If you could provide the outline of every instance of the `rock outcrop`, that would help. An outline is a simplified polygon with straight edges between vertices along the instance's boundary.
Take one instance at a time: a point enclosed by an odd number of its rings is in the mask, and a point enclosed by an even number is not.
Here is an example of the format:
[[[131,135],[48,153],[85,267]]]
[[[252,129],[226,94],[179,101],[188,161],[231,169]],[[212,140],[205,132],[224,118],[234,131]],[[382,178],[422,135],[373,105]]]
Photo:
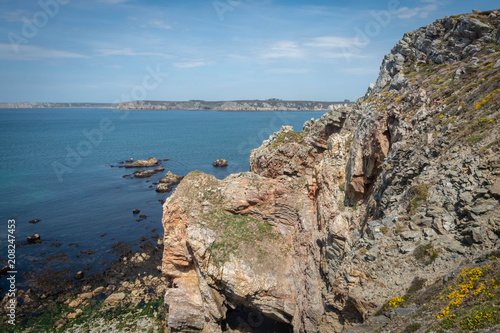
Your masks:
[[[162,178],[157,186],[156,191],[161,193],[170,192],[175,185],[179,184],[184,177],[182,176],[172,174],[170,171]]]
[[[125,168],[131,168],[150,167],[156,166],[160,163],[159,162],[156,158],[152,157],[151,157],[147,160],[138,160],[132,163],[128,164],[125,165]]]
[[[500,67],[494,67],[500,55],[500,11],[445,18],[406,35],[384,60],[377,83],[351,107],[329,112],[319,119],[306,122],[301,133],[286,125],[251,153],[251,172],[232,175],[223,180],[198,172],[188,174],[163,206],[164,246],[162,270],[168,281],[165,303],[168,307],[167,324],[175,331],[221,332],[223,326],[238,331],[250,324],[248,312],[258,319],[259,330],[280,325],[280,331],[309,332],[356,332],[371,331],[398,332],[414,320],[422,331],[430,330],[440,323],[430,306],[438,302],[437,292],[467,264],[473,265],[497,258],[493,251],[500,247],[500,171]],[[429,299],[395,311],[388,317],[374,316],[394,304],[405,302],[404,296],[426,288]],[[374,323],[370,329],[355,327],[362,323]],[[420,309],[425,302],[427,310]]]

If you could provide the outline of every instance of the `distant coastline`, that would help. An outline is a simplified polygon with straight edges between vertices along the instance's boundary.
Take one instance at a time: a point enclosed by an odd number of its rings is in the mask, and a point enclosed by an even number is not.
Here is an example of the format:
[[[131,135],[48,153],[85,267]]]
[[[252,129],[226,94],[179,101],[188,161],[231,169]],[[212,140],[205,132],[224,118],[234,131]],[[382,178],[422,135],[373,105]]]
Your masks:
[[[0,109],[11,109],[32,108],[36,109],[45,108],[114,108],[122,110],[168,110],[203,111],[328,111],[347,106],[353,103],[348,100],[327,102],[315,101],[288,101],[277,99],[269,99],[267,100],[247,100],[225,101],[206,101],[202,100],[180,101],[133,101],[118,103],[31,103],[27,102],[21,103],[0,103]]]

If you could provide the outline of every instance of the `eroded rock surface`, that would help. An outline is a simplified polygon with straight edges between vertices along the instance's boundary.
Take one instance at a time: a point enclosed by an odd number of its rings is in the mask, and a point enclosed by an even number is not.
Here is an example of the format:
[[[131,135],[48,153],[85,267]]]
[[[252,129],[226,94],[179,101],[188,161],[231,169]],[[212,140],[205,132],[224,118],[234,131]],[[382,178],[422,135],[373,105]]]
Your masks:
[[[427,320],[422,322],[429,330],[437,320],[435,314],[425,314],[417,306],[399,310],[389,317],[374,316],[389,299],[406,294],[414,281],[420,281],[420,288],[435,287],[434,281],[449,281],[446,277],[467,262],[483,258],[500,246],[500,211],[499,196],[500,68],[494,66],[500,54],[499,11],[446,18],[407,34],[384,60],[377,83],[351,107],[330,112],[318,119],[306,122],[301,133],[286,125],[251,153],[251,172],[232,175],[223,180],[198,172],[189,173],[164,205],[163,220],[165,243],[162,269],[169,282],[165,299],[168,309],[168,324],[173,330],[221,332],[221,322],[230,327],[234,312],[250,310],[296,332],[357,332],[356,325],[366,321],[384,328],[383,332],[396,332],[402,328],[400,322],[391,324],[392,318],[419,315]]]

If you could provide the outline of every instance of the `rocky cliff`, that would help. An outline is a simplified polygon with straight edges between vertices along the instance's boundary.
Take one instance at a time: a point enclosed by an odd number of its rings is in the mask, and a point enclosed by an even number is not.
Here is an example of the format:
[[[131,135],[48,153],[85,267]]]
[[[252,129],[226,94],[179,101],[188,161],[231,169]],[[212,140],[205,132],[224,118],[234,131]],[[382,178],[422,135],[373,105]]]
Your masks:
[[[148,110],[186,110],[205,111],[209,110],[220,111],[327,111],[350,105],[350,101],[338,102],[326,102],[304,101],[285,101],[277,99],[271,99],[269,100],[250,100],[228,101],[205,101],[201,100],[183,101],[136,101],[124,102],[117,105],[117,109]]]
[[[491,289],[480,301],[494,309],[489,327],[499,323],[497,284],[480,280],[500,271],[497,258],[500,244],[500,60],[500,10],[448,17],[407,34],[383,60],[379,78],[354,105],[327,113],[319,119],[306,122],[301,133],[285,126],[251,153],[251,172],[232,175],[223,180],[196,171],[187,175],[163,207],[164,249],[162,270],[169,282],[165,297],[168,325],[172,331],[237,332],[245,331],[308,332],[420,331],[462,328],[469,313],[458,308],[476,311],[473,297]],[[445,290],[452,289],[478,269],[483,273],[476,273],[461,301],[446,306]],[[456,300],[462,289],[448,298]]]

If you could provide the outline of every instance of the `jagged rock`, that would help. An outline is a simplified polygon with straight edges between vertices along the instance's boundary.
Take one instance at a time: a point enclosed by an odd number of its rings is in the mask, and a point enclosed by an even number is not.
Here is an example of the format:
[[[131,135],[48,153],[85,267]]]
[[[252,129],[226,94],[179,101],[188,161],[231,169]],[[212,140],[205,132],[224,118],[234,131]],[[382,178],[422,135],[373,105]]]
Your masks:
[[[157,185],[156,192],[164,193],[165,192],[169,192],[171,191],[173,186],[179,184],[182,180],[185,177],[181,176],[172,174],[170,171],[159,181],[161,182]]]
[[[228,164],[227,160],[223,159],[219,159],[217,160],[213,163],[214,168],[215,167],[227,167],[228,165]]]
[[[157,166],[159,162],[158,161],[156,158],[152,157],[151,157],[147,160],[139,160],[135,162],[128,164],[125,165],[125,168],[131,168],[150,167]]]
[[[138,209],[134,209],[133,212],[133,214],[139,214],[140,212],[140,210]]]
[[[377,82],[368,89],[367,95],[348,108],[328,112],[319,119],[307,121],[301,133],[286,125],[250,153],[250,172],[231,175],[223,180],[198,172],[190,173],[165,202],[162,221],[164,229],[162,273],[167,277],[165,300],[168,310],[168,325],[172,330],[221,331],[220,322],[228,313],[251,309],[264,318],[278,322],[294,332],[341,332],[349,326],[349,332],[375,331],[383,325],[383,332],[396,332],[403,329],[402,322],[426,311],[420,307],[393,311],[391,319],[367,329],[351,326],[365,322],[391,299],[407,294],[416,276],[429,282],[438,280],[467,262],[499,248],[500,211],[498,207],[498,171],[500,150],[497,145],[499,103],[491,83],[498,81],[500,71],[494,68],[497,54],[491,52],[500,36],[498,10],[489,14],[463,15],[445,18],[406,34],[383,61]],[[139,263],[146,258],[137,254],[132,257]]]
[[[42,221],[39,219],[33,219],[35,220],[31,220],[28,222],[32,224],[36,224]]]

